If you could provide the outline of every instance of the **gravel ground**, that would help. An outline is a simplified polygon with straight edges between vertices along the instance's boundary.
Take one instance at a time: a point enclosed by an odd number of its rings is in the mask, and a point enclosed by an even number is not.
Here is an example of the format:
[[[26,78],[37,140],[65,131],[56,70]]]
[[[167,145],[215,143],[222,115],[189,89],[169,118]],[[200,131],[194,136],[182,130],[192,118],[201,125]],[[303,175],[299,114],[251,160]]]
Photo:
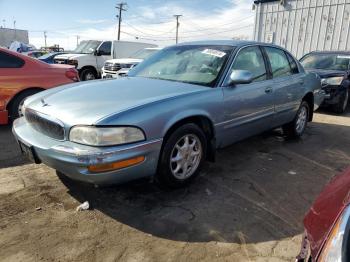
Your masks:
[[[249,139],[219,151],[216,164],[206,164],[202,174],[192,185],[184,189],[170,191],[162,190],[148,180],[143,180],[124,185],[107,188],[99,188],[57,177],[55,171],[43,165],[35,165],[28,162],[22,157],[12,136],[10,127],[0,127],[0,261],[208,261],[293,261],[299,250],[301,235],[303,231],[302,219],[315,198],[329,179],[349,166],[350,156],[350,113],[343,116],[333,116],[325,111],[315,115],[315,122],[311,124],[302,140],[296,141],[285,141],[278,130]],[[76,212],[75,208],[84,201],[89,201],[91,207],[89,211]]]

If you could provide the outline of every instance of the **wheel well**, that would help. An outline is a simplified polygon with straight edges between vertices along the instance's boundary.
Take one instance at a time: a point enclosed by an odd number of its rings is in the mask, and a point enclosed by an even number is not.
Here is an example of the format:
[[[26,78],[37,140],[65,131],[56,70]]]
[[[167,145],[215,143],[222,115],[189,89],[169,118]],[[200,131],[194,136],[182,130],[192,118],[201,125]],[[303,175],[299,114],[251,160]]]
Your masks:
[[[309,121],[311,122],[313,120],[314,106],[314,97],[312,93],[310,92],[306,94],[302,100],[302,101],[306,101],[309,105],[310,110]]]
[[[43,91],[46,89],[35,87],[31,87],[33,88],[27,88],[23,90],[22,90],[16,94],[16,95],[11,98],[11,99],[7,104],[6,108],[8,111],[11,106],[14,100],[20,95],[26,92],[33,91]]]
[[[95,67],[91,66],[86,66],[82,67],[79,71],[79,77],[80,75],[83,71],[83,70],[88,69],[89,69],[93,70],[97,78],[98,74],[98,73]]]
[[[215,141],[215,132],[214,127],[212,122],[208,117],[202,116],[192,116],[183,119],[173,124],[167,131],[164,137],[164,141],[168,141],[167,140],[172,133],[178,128],[183,125],[188,123],[192,123],[197,125],[202,129],[206,136],[208,145],[207,148],[207,160],[214,161],[215,161],[215,154],[216,150]]]

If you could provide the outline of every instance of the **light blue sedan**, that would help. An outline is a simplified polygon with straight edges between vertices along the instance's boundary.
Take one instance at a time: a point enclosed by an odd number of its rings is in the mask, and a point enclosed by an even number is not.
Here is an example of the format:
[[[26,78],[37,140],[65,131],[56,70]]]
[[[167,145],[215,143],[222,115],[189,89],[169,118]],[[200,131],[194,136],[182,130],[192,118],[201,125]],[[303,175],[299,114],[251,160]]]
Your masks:
[[[42,92],[27,99],[24,104],[24,116],[14,122],[13,131],[23,152],[36,163],[44,163],[71,178],[96,184],[113,184],[153,175],[160,182],[171,187],[183,186],[195,178],[205,160],[214,160],[216,150],[253,135],[281,126],[287,136],[296,138],[302,136],[308,123],[313,117],[313,112],[322,102],[324,95],[321,90],[320,79],[314,74],[308,74],[291,54],[278,46],[260,43],[243,41],[209,41],[182,44],[166,48],[137,66],[123,79],[86,82],[68,85]]]

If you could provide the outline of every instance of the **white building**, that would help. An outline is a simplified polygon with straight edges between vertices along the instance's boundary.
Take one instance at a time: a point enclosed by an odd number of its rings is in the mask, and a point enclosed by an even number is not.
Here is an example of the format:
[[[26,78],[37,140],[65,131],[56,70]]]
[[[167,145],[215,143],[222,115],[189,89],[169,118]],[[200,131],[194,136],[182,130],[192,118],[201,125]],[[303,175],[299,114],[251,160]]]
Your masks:
[[[259,41],[273,43],[284,47],[291,52],[298,58],[311,51],[320,50],[350,50],[350,0],[257,0],[253,2],[256,15],[255,19],[254,40]]]
[[[9,47],[10,45],[13,41],[18,41],[27,44],[29,43],[28,32],[27,30],[12,29],[6,28],[0,28],[0,46],[5,47]]]

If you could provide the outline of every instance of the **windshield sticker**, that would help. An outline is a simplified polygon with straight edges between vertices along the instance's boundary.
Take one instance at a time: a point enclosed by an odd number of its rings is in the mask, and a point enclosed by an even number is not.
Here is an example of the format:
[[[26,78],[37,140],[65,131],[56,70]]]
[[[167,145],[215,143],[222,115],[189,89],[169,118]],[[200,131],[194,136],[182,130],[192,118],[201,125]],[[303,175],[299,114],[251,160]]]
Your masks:
[[[342,55],[337,56],[338,59],[350,59],[350,56]]]
[[[206,50],[202,51],[203,54],[207,54],[213,56],[221,58],[225,56],[226,54],[227,53],[218,50],[210,49],[204,49]]]

